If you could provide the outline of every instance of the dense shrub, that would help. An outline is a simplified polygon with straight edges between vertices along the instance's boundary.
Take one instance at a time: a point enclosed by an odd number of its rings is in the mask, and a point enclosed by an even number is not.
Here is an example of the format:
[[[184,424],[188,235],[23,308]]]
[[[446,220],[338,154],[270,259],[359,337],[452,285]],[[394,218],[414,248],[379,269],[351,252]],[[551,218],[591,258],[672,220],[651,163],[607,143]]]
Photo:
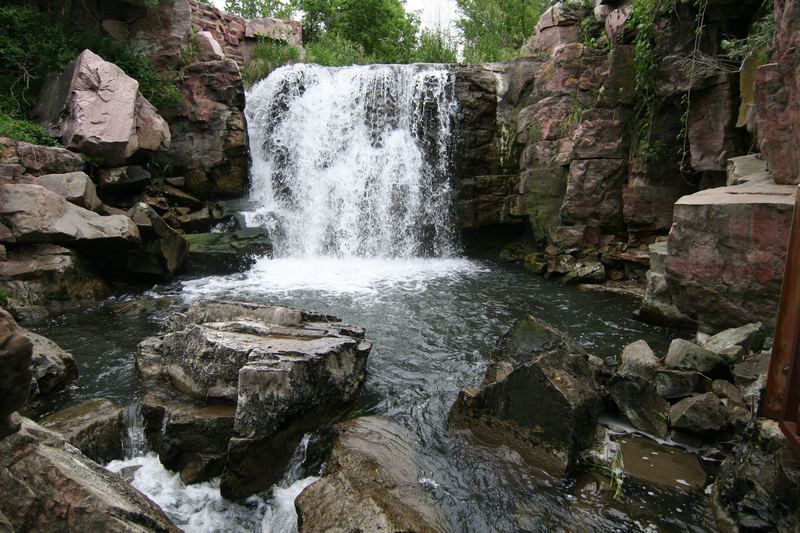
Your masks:
[[[9,137],[16,140],[36,144],[51,146],[55,146],[59,144],[54,138],[49,135],[45,129],[34,123],[25,119],[16,118],[6,113],[0,112],[0,137]]]
[[[346,66],[351,65],[376,63],[375,59],[367,55],[361,46],[333,33],[324,33],[321,37],[307,45],[306,50],[306,62],[319,64],[325,66]]]
[[[281,66],[299,61],[301,56],[300,50],[296,47],[285,43],[266,38],[261,38],[252,51],[249,61],[242,71],[242,76],[246,85],[250,86],[267,76],[272,71]]]

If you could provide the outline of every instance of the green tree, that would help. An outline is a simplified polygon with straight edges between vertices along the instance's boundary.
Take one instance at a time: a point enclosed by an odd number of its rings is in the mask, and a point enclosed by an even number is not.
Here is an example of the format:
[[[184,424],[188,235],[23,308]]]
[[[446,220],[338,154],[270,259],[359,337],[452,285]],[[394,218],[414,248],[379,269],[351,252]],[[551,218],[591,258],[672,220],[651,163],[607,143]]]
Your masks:
[[[361,48],[366,55],[378,62],[395,63],[405,63],[412,60],[417,43],[417,34],[419,30],[419,22],[416,15],[406,12],[404,0],[295,0],[295,7],[304,12],[304,35],[307,43],[312,43],[321,39],[324,34],[331,34],[337,37],[336,43],[342,45],[345,40]]]
[[[451,37],[441,29],[437,30],[427,30],[423,29],[419,35],[418,44],[414,54],[413,62],[432,63],[453,63],[457,62],[457,52],[455,43]]]
[[[224,10],[229,13],[236,14],[248,19],[268,17],[273,17],[287,19],[292,18],[293,10],[291,2],[280,0],[226,0]]]
[[[508,60],[517,56],[520,48],[533,33],[535,26],[541,15],[556,0],[456,0],[462,16],[457,23],[464,35],[465,45],[464,53],[466,62],[473,63]]]

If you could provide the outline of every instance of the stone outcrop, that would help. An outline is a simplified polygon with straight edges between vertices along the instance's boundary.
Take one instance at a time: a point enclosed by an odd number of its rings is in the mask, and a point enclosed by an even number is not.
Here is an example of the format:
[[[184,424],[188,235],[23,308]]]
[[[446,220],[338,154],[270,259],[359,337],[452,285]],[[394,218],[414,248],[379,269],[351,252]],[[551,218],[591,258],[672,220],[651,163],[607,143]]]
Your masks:
[[[170,134],[167,124],[154,108],[138,91],[139,83],[128,76],[117,66],[104,60],[89,50],[85,50],[56,78],[50,79],[45,85],[40,95],[35,113],[39,122],[44,126],[68,148],[99,157],[106,166],[117,166],[126,162],[142,150],[151,152],[166,149],[170,143]]]
[[[144,203],[140,202],[128,212],[128,216],[134,221],[142,237],[143,243],[141,247],[131,251],[126,258],[125,271],[145,276],[167,279],[180,270],[183,265],[189,250],[189,245],[185,238],[169,226],[154,210]]]
[[[338,424],[333,428],[334,438],[330,455],[325,464],[323,477],[306,488],[298,497],[295,504],[298,514],[299,532],[368,531],[411,531],[426,533],[452,531],[441,510],[419,483],[420,466],[412,445],[412,437],[406,429],[391,421],[377,417],[364,417]]]
[[[258,258],[272,253],[272,243],[266,231],[260,228],[248,228],[230,233],[212,233],[188,234],[184,236],[189,243],[189,253],[184,268],[184,272],[194,274],[221,274],[236,271],[243,271],[251,267]]]
[[[20,320],[43,318],[52,313],[57,313],[102,299],[110,294],[108,286],[92,267],[75,251],[52,244],[38,244],[17,247],[9,251],[6,260],[0,262],[0,287],[9,293],[6,303],[9,310]]]
[[[0,492],[4,495],[0,505],[0,512],[8,519],[14,531],[96,531],[119,532],[141,531],[170,533],[179,531],[155,504],[133,488],[121,477],[106,470],[84,456],[58,434],[45,429],[25,418],[19,432],[0,441]]]
[[[123,248],[128,248],[140,243],[141,239],[138,229],[128,217],[119,215],[103,216],[74,205],[59,195],[39,185],[16,184],[0,185],[0,217],[10,230],[16,244],[45,242]]]
[[[576,343],[554,328],[532,317],[517,321],[509,331],[501,337],[491,355],[483,385],[480,389],[463,389],[451,409],[450,420],[456,427],[468,428],[480,439],[496,444],[506,444],[519,452],[528,461],[560,476],[573,467],[579,454],[593,443],[601,399],[600,387],[596,379],[597,369],[596,362]]]
[[[48,189],[64,198],[71,203],[91,211],[101,211],[102,204],[97,194],[94,184],[89,176],[83,172],[75,172],[67,174],[50,174],[42,176],[36,179],[34,183]]]
[[[24,176],[40,176],[46,174],[63,174],[84,171],[85,161],[83,156],[60,147],[49,147],[31,144],[2,137],[0,141],[0,183],[12,181]]]
[[[0,371],[0,389],[3,393],[0,397],[0,440],[18,431],[21,425],[19,418],[16,411],[22,407],[29,397],[32,374],[30,367],[32,352],[32,343],[17,324],[8,312],[0,307]]]
[[[123,409],[109,401],[97,399],[65,408],[42,419],[39,424],[45,428],[60,434],[69,443],[79,449],[82,454],[94,461],[103,464],[123,457]]]
[[[173,315],[168,321],[169,331],[161,337],[148,339],[141,344],[136,360],[138,373],[148,382],[163,381],[195,403],[222,404],[235,411],[233,427],[227,445],[221,489],[226,498],[241,498],[268,487],[277,481],[303,433],[333,419],[354,400],[364,379],[366,359],[372,345],[363,339],[364,330],[343,324],[334,318],[287,308],[232,302],[197,302],[185,313]],[[209,428],[216,432],[220,426],[203,423],[207,418],[193,410],[189,401],[182,404],[190,413],[182,417],[196,420],[195,430],[217,440],[219,435],[208,435]],[[189,463],[188,454],[198,451],[191,444],[176,443],[170,446],[173,455],[184,455],[176,464]],[[214,468],[210,456],[204,464],[200,458],[191,467],[207,471]],[[162,410],[165,414],[177,408],[165,406]]]

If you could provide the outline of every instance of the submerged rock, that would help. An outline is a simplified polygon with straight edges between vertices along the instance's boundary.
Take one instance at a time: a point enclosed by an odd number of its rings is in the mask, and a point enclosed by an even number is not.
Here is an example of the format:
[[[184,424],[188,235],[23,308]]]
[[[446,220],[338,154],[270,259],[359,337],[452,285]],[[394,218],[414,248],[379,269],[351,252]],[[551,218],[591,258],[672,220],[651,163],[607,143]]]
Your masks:
[[[121,459],[123,452],[123,409],[107,400],[98,399],[86,402],[63,409],[46,417],[39,422],[41,426],[61,434],[67,442],[79,449],[87,457],[99,463],[104,464],[112,460]]]
[[[515,449],[528,461],[561,475],[573,466],[579,453],[593,443],[601,398],[600,386],[596,379],[597,366],[579,345],[551,326],[532,317],[517,321],[509,332],[501,337],[492,353],[482,389],[463,389],[451,409],[450,420],[456,426],[469,428],[476,436],[493,444],[506,444]]]
[[[139,532],[175,532],[179,531],[155,504],[128,484],[123,478],[110,472],[88,459],[56,433],[47,430],[27,419],[23,419],[22,430],[0,442],[0,494],[4,495],[0,502],[0,511],[8,520],[15,531],[41,531],[64,532],[68,531]]]
[[[420,467],[411,444],[411,435],[400,425],[380,417],[365,417],[341,423],[333,428],[335,435],[331,453],[325,464],[323,477],[305,489],[295,501],[300,532],[376,531],[413,531],[419,533],[447,532],[452,530],[443,514],[420,484]]]
[[[331,421],[354,401],[365,377],[366,360],[372,345],[363,339],[364,330],[341,323],[335,318],[283,307],[233,302],[209,301],[194,303],[186,312],[173,315],[168,320],[169,331],[161,337],[148,339],[141,343],[136,362],[139,373],[146,380],[162,379],[188,398],[201,403],[226,403],[235,407],[234,427],[227,448],[221,490],[226,498],[241,498],[267,488],[280,479],[284,467],[304,432]],[[197,452],[189,444],[177,443],[171,448],[178,452]]]

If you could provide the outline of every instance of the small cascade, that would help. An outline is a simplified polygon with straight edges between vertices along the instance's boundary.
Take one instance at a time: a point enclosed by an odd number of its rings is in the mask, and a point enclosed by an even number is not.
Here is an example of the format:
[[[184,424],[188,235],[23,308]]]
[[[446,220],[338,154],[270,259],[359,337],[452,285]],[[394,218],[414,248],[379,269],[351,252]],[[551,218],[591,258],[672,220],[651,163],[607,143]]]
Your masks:
[[[251,198],[259,208],[249,214],[249,223],[265,226],[271,231],[278,256],[287,257],[389,258],[446,257],[454,253],[454,236],[451,212],[452,192],[450,173],[452,132],[457,105],[454,93],[454,75],[448,67],[429,65],[379,65],[333,68],[299,64],[279,69],[251,89],[247,96],[247,114],[253,164]]]
[[[141,401],[136,399],[124,409],[123,415],[124,419],[125,434],[123,440],[124,456],[128,459],[144,455],[149,450],[144,430],[144,420],[142,410]]]

